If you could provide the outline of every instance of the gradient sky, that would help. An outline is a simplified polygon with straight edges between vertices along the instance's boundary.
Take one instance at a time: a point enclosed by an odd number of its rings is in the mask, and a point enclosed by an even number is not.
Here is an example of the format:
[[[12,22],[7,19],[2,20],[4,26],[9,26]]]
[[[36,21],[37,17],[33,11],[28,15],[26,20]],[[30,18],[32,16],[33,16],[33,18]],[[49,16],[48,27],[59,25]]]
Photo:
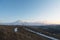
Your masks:
[[[0,0],[0,22],[10,22],[18,20],[32,21],[40,21],[38,22],[42,21],[46,23],[60,23],[60,0]]]

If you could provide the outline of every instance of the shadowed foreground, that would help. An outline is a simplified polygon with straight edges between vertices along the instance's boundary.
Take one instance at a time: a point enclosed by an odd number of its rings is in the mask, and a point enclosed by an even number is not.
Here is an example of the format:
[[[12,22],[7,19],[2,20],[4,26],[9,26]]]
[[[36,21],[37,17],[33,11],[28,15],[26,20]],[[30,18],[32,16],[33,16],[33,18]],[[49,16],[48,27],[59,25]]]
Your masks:
[[[26,30],[24,30],[22,26],[8,26],[4,25],[6,26],[0,26],[0,40],[47,40],[47,39],[43,37],[36,34],[30,32]],[[16,28],[16,27],[20,28],[18,30],[18,32],[14,32],[14,28]]]

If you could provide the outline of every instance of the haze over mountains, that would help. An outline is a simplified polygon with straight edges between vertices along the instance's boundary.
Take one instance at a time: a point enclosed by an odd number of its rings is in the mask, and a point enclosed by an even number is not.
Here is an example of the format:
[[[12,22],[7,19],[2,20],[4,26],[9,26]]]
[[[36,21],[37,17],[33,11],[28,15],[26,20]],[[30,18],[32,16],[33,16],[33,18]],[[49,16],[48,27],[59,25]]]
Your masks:
[[[26,22],[19,20],[14,22],[8,23],[0,23],[0,25],[26,25],[35,26],[46,25],[44,23],[32,22]]]

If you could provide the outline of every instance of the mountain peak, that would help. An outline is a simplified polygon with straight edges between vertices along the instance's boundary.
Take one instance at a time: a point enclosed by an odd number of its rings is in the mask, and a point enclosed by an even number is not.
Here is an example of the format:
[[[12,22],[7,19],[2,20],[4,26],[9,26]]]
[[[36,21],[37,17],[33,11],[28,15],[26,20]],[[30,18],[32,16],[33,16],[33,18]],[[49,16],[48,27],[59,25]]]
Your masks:
[[[16,22],[23,22],[21,20],[17,20]]]
[[[17,21],[10,23],[4,23],[1,25],[5,25],[3,24],[8,25],[26,25],[35,26],[38,25],[36,26],[45,25],[44,23],[33,22],[29,22],[18,20]]]

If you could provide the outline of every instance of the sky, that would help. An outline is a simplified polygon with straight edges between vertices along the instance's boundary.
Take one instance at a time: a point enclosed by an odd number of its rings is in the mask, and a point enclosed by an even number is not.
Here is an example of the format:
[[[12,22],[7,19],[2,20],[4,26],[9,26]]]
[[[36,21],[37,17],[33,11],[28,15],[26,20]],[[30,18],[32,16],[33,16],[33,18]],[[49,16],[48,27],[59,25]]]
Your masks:
[[[12,22],[18,20],[28,21],[33,22],[34,21],[47,23],[60,24],[60,0],[0,0],[0,22]]]

